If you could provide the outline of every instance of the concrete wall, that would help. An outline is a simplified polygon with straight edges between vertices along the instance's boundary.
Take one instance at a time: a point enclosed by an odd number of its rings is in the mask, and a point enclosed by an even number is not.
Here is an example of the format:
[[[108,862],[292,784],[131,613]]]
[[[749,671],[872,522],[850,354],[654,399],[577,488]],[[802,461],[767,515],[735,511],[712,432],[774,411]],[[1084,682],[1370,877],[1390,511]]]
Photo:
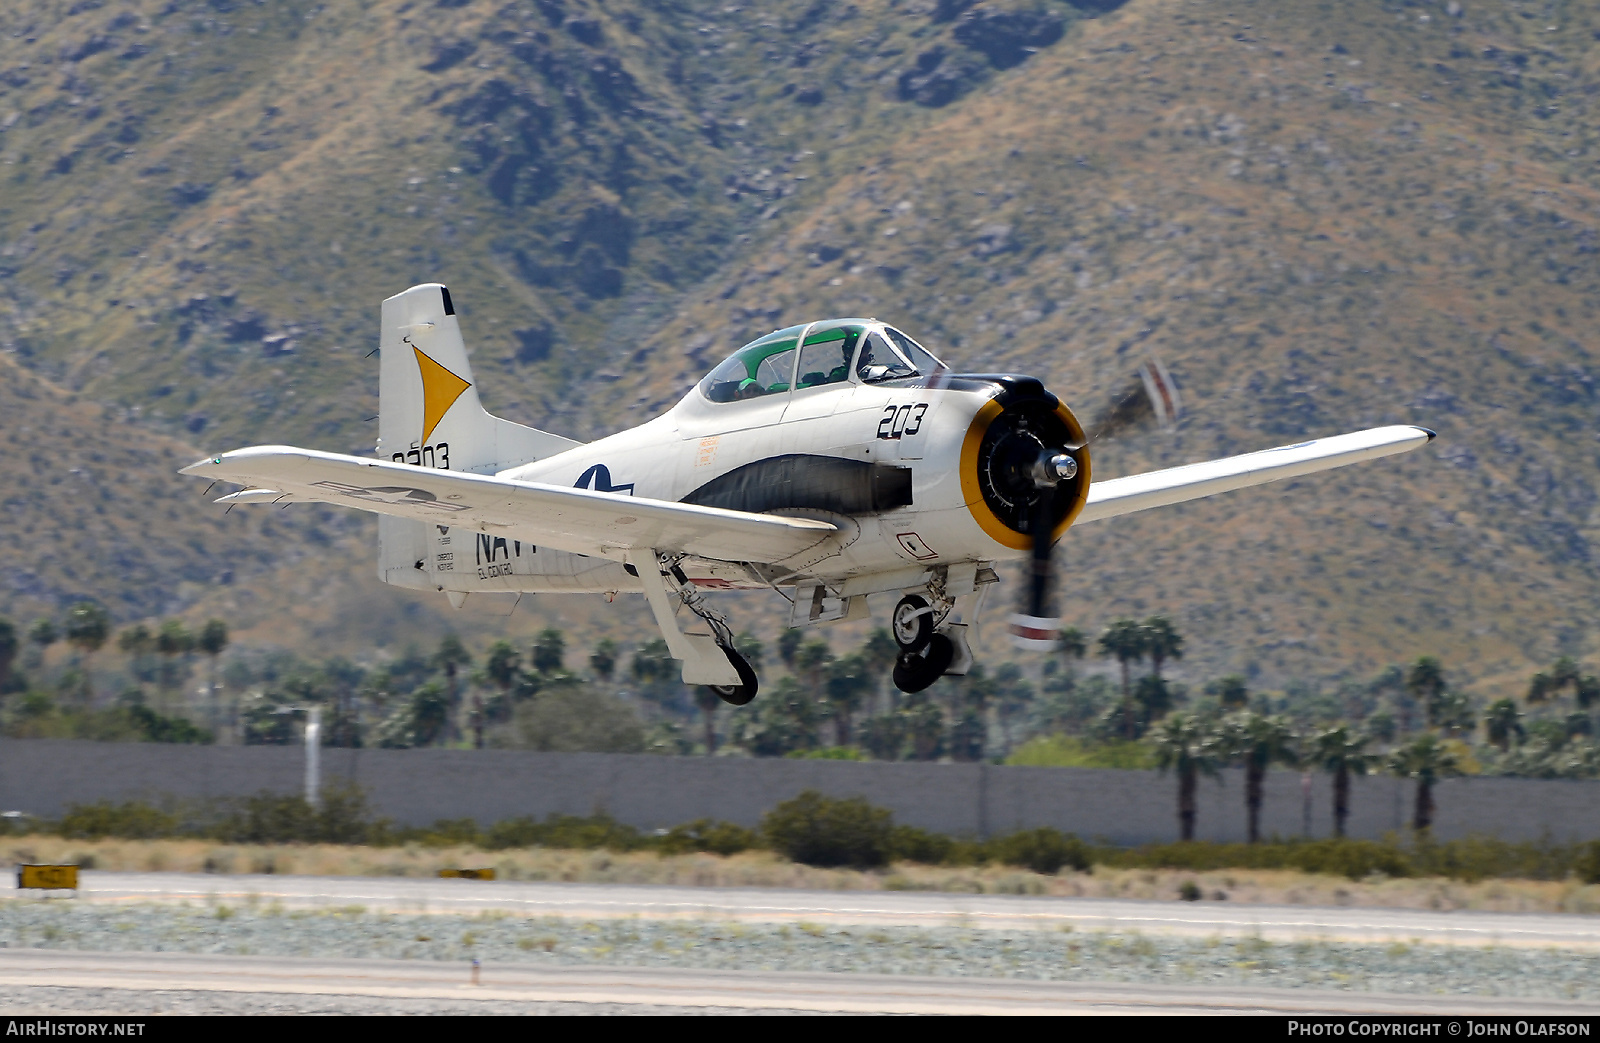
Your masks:
[[[589,814],[599,809],[640,828],[666,827],[706,816],[755,826],[765,810],[809,787],[840,796],[860,795],[894,811],[897,821],[952,834],[985,835],[1044,825],[1123,845],[1176,839],[1176,780],[1153,772],[970,765],[540,753],[505,751],[323,749],[323,778],[352,780],[365,789],[378,813],[403,824],[424,825],[441,818],[472,817],[483,823],[521,815]],[[0,740],[0,808],[56,817],[71,803],[169,797],[203,798],[303,790],[304,750],[297,747],[214,747],[42,740]],[[1436,836],[1449,839],[1475,832],[1511,839],[1600,838],[1600,783],[1475,778],[1449,780],[1436,787]],[[1414,784],[1388,777],[1353,779],[1351,836],[1375,838],[1408,823]],[[1200,784],[1199,837],[1226,841],[1244,839],[1243,777],[1232,770]],[[1267,779],[1263,833],[1301,835],[1305,805],[1300,774],[1274,771]],[[1330,779],[1317,773],[1309,789],[1311,835],[1330,834]]]

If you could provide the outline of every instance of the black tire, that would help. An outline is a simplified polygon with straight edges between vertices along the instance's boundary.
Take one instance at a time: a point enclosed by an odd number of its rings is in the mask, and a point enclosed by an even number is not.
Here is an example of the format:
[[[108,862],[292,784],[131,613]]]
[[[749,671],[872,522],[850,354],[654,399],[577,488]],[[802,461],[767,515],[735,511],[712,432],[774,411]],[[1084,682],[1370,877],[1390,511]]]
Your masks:
[[[740,677],[740,684],[733,686],[706,686],[723,701],[733,706],[744,706],[754,699],[759,690],[759,682],[754,670],[741,654],[731,649],[722,649]]]
[[[897,657],[893,673],[893,682],[899,690],[908,694],[919,692],[931,686],[950,666],[954,660],[955,650],[953,642],[943,634],[934,633],[923,654],[903,653]]]
[[[922,651],[933,637],[935,627],[932,613],[927,600],[917,595],[908,595],[898,602],[891,616],[891,632],[902,653],[917,653]],[[918,612],[922,613],[909,620],[902,621],[902,615],[908,616]]]

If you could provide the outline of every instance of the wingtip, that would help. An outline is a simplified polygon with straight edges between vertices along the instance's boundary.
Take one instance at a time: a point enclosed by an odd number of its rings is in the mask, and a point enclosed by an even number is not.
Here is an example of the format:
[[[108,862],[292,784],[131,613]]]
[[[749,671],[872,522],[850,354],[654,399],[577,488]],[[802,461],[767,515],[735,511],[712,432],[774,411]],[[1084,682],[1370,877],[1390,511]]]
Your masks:
[[[1429,442],[1433,441],[1437,437],[1437,433],[1434,430],[1419,426],[1416,426],[1416,429],[1426,434]]]

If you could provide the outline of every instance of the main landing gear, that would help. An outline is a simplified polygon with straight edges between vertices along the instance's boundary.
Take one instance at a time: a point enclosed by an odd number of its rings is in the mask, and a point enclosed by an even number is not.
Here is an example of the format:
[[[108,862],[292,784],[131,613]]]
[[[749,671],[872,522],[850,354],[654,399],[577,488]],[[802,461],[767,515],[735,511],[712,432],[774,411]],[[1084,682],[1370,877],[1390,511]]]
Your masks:
[[[900,650],[893,671],[893,681],[897,688],[906,693],[920,692],[933,684],[952,664],[956,651],[952,640],[936,630],[935,609],[929,600],[919,595],[907,595],[896,605],[891,618],[891,631]]]
[[[752,701],[759,689],[758,679],[751,665],[739,652],[728,646],[719,646],[739,676],[741,682],[737,685],[707,685],[708,689],[724,702],[736,706],[743,706]]]
[[[735,648],[733,635],[725,616],[709,605],[702,594],[687,578],[675,562],[666,574],[676,580],[678,596],[683,604],[706,623],[712,634],[718,650],[723,654],[738,676],[739,684],[707,684],[707,688],[721,700],[731,705],[742,706],[752,701],[759,690],[759,683],[753,667]]]
[[[759,691],[758,678],[750,664],[734,647],[734,638],[726,618],[708,603],[679,565],[683,555],[671,556],[653,552],[632,564],[663,637],[673,657],[683,662],[682,678],[686,684],[702,684],[724,702],[738,706],[748,704]],[[674,598],[707,625],[710,634],[687,634],[680,629],[675,618]]]

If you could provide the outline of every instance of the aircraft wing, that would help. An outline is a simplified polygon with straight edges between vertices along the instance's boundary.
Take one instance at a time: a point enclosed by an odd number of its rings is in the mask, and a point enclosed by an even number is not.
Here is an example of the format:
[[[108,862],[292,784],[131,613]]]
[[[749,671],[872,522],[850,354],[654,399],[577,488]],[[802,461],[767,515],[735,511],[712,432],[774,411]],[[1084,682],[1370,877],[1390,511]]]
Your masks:
[[[256,446],[221,454],[182,468],[182,473],[250,487],[221,500],[235,502],[319,501],[433,523],[508,534],[540,546],[595,556],[621,558],[621,550],[649,549],[719,560],[766,563],[778,561],[812,547],[837,530],[830,523],[671,502],[431,468],[285,446]]]
[[[1308,474],[1409,451],[1432,441],[1434,433],[1423,428],[1397,425],[1371,429],[1091,484],[1086,505],[1075,522],[1081,524]]]

